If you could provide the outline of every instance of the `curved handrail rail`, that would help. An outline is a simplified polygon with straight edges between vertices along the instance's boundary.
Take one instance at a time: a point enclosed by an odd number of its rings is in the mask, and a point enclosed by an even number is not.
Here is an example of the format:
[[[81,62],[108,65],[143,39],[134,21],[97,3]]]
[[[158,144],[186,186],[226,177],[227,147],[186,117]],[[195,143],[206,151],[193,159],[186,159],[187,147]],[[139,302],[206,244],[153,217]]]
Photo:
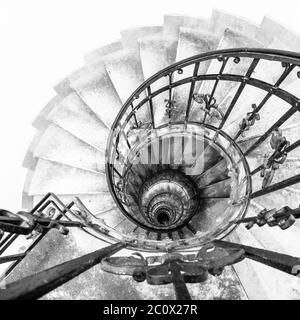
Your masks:
[[[162,93],[169,91],[171,97],[174,88],[187,84],[191,84],[189,96],[189,101],[191,99],[192,89],[192,84],[199,81],[215,81],[215,83],[224,81],[233,82],[240,84],[231,104],[226,111],[220,125],[213,128],[218,132],[215,134],[225,133],[222,128],[239,97],[246,85],[263,90],[267,95],[266,101],[272,96],[276,96],[291,106],[290,109],[263,134],[258,139],[252,146],[242,153],[241,159],[243,159],[268,137],[271,133],[288,119],[295,113],[300,110],[300,98],[284,89],[279,87],[282,83],[296,67],[300,67],[300,54],[294,52],[270,49],[263,49],[238,48],[234,49],[218,50],[193,56],[175,63],[154,74],[143,83],[134,91],[121,108],[112,126],[107,144],[106,153],[106,173],[109,189],[120,210],[124,213],[124,209],[115,192],[113,184],[111,167],[115,159],[116,143],[120,133],[134,116],[139,109],[148,103],[152,104],[152,99]],[[283,70],[275,84],[256,78],[252,74],[260,60],[267,60],[281,63]],[[229,58],[234,58],[234,62],[238,64],[241,58],[250,58],[252,60],[244,74],[223,73],[227,62]],[[200,63],[215,60],[223,63],[223,67],[222,71],[215,73],[198,74],[198,68]],[[174,73],[183,74],[183,68],[194,65],[194,73],[184,78],[182,77],[178,80],[172,81],[172,77]],[[169,76],[169,83],[161,86],[152,91],[150,87],[159,80],[167,77]],[[290,185],[300,181],[296,175],[297,179],[290,179],[286,184],[283,180],[283,186]],[[242,129],[235,136],[229,138],[236,140],[242,132]],[[289,150],[292,150],[299,145],[297,140]],[[193,119],[189,119],[188,115],[183,123],[193,122]],[[248,173],[251,176],[258,171],[258,168]],[[255,111],[259,111],[264,104],[260,104]],[[154,129],[153,110],[152,105],[152,124]],[[208,126],[205,122],[196,122],[201,125]],[[174,124],[179,123],[170,119],[169,123]],[[295,75],[300,79],[300,71]],[[272,185],[266,189],[272,191]],[[254,195],[262,194],[256,191]],[[276,190],[280,189],[276,184]],[[135,100],[140,100],[135,104]]]
[[[203,61],[216,59],[221,56],[224,57],[233,57],[240,56],[238,57],[256,58],[274,61],[286,62],[287,63],[292,63],[300,66],[300,53],[288,51],[272,49],[252,48],[254,49],[246,48],[238,48],[232,49],[217,50],[197,55],[184,59],[169,66],[159,71],[150,77],[141,84],[131,95],[124,104],[120,110],[112,126],[113,129],[118,122],[118,120],[124,113],[126,109],[140,92],[146,89],[150,85],[159,79],[165,76],[172,71],[173,72],[180,68],[187,67],[185,66],[191,65],[197,62],[203,62]],[[109,139],[108,144],[109,146]]]

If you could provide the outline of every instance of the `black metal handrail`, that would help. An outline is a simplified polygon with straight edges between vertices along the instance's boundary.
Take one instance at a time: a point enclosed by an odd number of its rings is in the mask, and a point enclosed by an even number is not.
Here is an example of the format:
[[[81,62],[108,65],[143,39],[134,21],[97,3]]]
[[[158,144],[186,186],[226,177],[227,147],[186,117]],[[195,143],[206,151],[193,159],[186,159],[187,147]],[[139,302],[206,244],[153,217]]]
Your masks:
[[[245,171],[245,176],[241,180],[245,179],[246,183],[246,191],[244,197],[244,205],[238,217],[244,217],[246,213],[249,202],[250,196],[252,192],[252,185],[249,166],[245,158],[241,149],[237,143],[228,136],[225,132],[214,127],[210,125],[206,125],[206,128],[212,132],[212,136],[217,134],[223,137],[230,145],[234,147],[240,158],[236,161],[236,165],[241,162],[243,167]],[[180,247],[178,247],[178,250],[188,249],[194,246],[201,245],[201,243],[195,241],[197,237],[196,236],[190,240],[184,239],[186,240],[179,241]],[[121,202],[117,202],[124,215],[130,220],[138,226],[143,227],[143,224],[129,214],[126,209],[124,201],[119,201]],[[136,244],[140,249],[146,250],[151,248],[151,242],[154,247],[156,242],[158,244],[159,242],[152,240],[148,240],[138,241],[138,238]],[[201,125],[198,121],[193,121],[183,122],[178,121],[171,124],[176,125],[192,125],[197,126]],[[230,230],[229,230],[223,234],[222,238],[227,236],[230,232],[234,230],[235,226],[231,225],[232,226],[228,226]],[[165,124],[155,128],[158,130],[165,128],[170,124]],[[164,245],[161,246],[157,246],[156,249],[164,251],[165,249]],[[226,154],[226,151],[221,145],[215,144]],[[116,199],[118,199],[114,189],[111,190]],[[152,230],[149,226],[147,229]],[[175,246],[173,249],[177,248]],[[120,177],[124,178],[123,176]]]
[[[158,72],[149,78],[134,91],[124,104],[118,114],[112,126],[112,130],[118,126],[119,120],[124,114],[133,101],[136,99],[143,90],[148,89],[148,90],[153,83],[169,74],[169,73],[173,73],[179,69],[194,64],[198,65],[200,63],[204,61],[227,57],[234,57],[232,58],[241,57],[251,58],[255,59],[256,66],[258,62],[263,59],[265,60],[278,61],[286,63],[289,63],[300,66],[300,54],[295,52],[281,50],[256,48],[252,49],[248,48],[238,48],[236,49],[232,49],[218,50],[193,56],[175,63]],[[111,135],[107,143],[107,149],[109,150]],[[184,82],[179,82],[179,85],[186,83]],[[249,69],[252,70],[253,66]],[[149,93],[151,94],[151,89]],[[268,86],[266,89],[268,90]],[[159,89],[157,92],[159,93]]]
[[[220,240],[241,223],[251,223],[249,228],[256,224],[260,227],[264,225],[271,227],[278,226],[282,229],[290,227],[299,217],[299,208],[293,209],[286,207],[279,210],[263,210],[258,216],[244,218],[251,199],[300,183],[300,173],[276,183],[270,184],[257,191],[252,191],[252,177],[266,167],[264,163],[251,170],[247,159],[250,154],[295,113],[300,110],[300,98],[280,87],[300,63],[300,54],[291,52],[265,49],[240,49],[221,50],[195,56],[176,63],[155,74],[142,84],[129,98],[120,111],[113,125],[107,145],[106,156],[106,171],[109,188],[119,208],[127,218],[131,218],[127,213],[122,199],[119,198],[115,190],[114,175],[124,176],[114,166],[119,151],[118,146],[122,134],[129,151],[135,148],[126,137],[125,128],[130,123],[138,127],[137,111],[146,106],[149,113],[151,128],[158,130],[174,125],[188,126],[193,125],[213,132],[213,141],[217,146],[222,138],[237,152],[239,158],[234,161],[234,165],[242,165],[245,173],[242,179],[246,184],[243,206],[239,215],[230,223],[226,233],[213,239],[214,247],[240,252],[239,259],[232,260],[225,258],[219,266],[220,270],[210,266],[216,262],[213,255],[206,262],[208,267],[203,269],[203,257],[197,255],[198,259],[192,259],[195,269],[191,269],[193,278],[196,270],[215,275],[227,265],[237,263],[241,259],[248,258],[298,277],[300,258],[280,253]],[[76,226],[97,238],[97,230],[100,239],[111,243],[120,242],[56,266],[10,284],[0,292],[0,299],[36,299],[99,263],[105,258],[124,248],[130,249],[168,251],[167,258],[171,259],[164,262],[163,269],[167,266],[170,270],[177,297],[190,298],[185,282],[185,277],[190,275],[180,268],[189,260],[175,259],[178,254],[177,249],[181,251],[203,244],[196,241],[188,243],[184,241],[178,243],[178,247],[154,246],[161,241],[146,240],[141,242],[133,237],[126,237],[112,228],[100,226],[93,231],[93,223],[83,224],[68,219],[67,213],[74,214],[73,208],[74,200],[65,206],[54,194],[49,193],[30,212],[35,219],[35,212],[43,212],[50,205],[56,208],[66,218],[60,225]],[[243,132],[244,126],[232,136],[226,133],[224,126],[247,85],[258,88],[266,92],[260,103],[254,107],[247,120],[250,123],[273,95],[290,104],[290,109],[260,135],[253,144],[242,149],[237,140]],[[196,86],[199,81],[212,81],[213,85],[210,92],[205,94],[207,107],[215,106],[214,96],[219,85],[227,81],[235,82],[237,89],[226,111],[222,115],[217,126],[207,123],[207,112],[202,119],[191,119],[191,109]],[[0,243],[0,263],[12,263],[8,270],[8,274],[45,235],[47,231],[43,230],[24,253],[1,256],[19,235],[12,232],[4,236]],[[284,69],[274,85],[255,78],[254,73],[261,60],[267,60],[281,63]],[[172,104],[173,89],[189,83],[184,119],[176,120],[172,119]],[[166,92],[168,93],[168,115],[166,123],[156,125],[153,99]],[[285,143],[275,150],[272,156],[268,159],[267,164],[288,154],[300,146],[300,139],[291,143]],[[230,58],[234,58],[234,63],[238,64],[242,58],[252,59],[244,74],[234,74],[226,73],[226,67]],[[206,74],[198,74],[200,63],[210,60],[222,62],[218,73]],[[176,81],[172,80],[175,73],[182,74],[182,69],[190,65],[194,66],[191,76]],[[159,264],[154,271],[148,266],[144,271],[158,282],[160,267]],[[161,85],[159,89],[153,90],[152,84],[167,77],[167,84]],[[15,222],[19,219],[4,217],[0,223]],[[199,273],[199,282],[204,281],[203,274]],[[40,224],[48,221],[41,219]],[[219,146],[226,153],[225,147]],[[300,77],[299,70],[296,75]]]
[[[252,145],[242,152],[241,161],[247,161],[246,157],[268,138],[274,130],[278,128],[300,109],[300,98],[280,87],[295,68],[300,66],[300,54],[292,52],[266,49],[257,49],[239,48],[237,49],[219,50],[191,57],[176,63],[158,72],[143,83],[129,98],[124,104],[115,120],[107,143],[106,156],[106,172],[109,188],[119,208],[125,216],[130,217],[116,192],[116,187],[114,179],[115,171],[122,179],[122,173],[115,168],[116,159],[120,152],[118,148],[120,137],[124,137],[129,123],[135,123],[138,128],[137,116],[140,109],[149,114],[150,124],[151,129],[159,129],[165,125],[188,124],[193,123],[204,128],[212,127],[216,132],[215,141],[220,134],[228,136],[232,141],[237,141],[244,129],[238,130],[234,137],[230,137],[224,131],[224,126],[229,116],[234,110],[236,104],[246,86],[251,86],[263,90],[266,94],[258,105],[254,107],[253,111],[247,120],[252,121],[253,117],[259,112],[270,98],[274,95],[290,105],[290,109],[266,130]],[[219,85],[227,81],[236,83],[237,89],[225,113],[217,126],[208,125],[206,121],[206,112],[202,121],[190,118],[190,114],[195,85],[198,81],[213,81],[212,91],[208,95],[208,106],[212,103],[213,97]],[[170,113],[172,106],[172,90],[185,84],[189,84],[184,121],[172,120]],[[282,63],[283,71],[273,85],[264,81],[255,78],[255,69],[263,59]],[[164,93],[168,93],[168,117],[164,124],[156,125],[155,120],[155,111],[152,100]],[[291,185],[300,182],[300,174],[276,184],[249,194],[250,199]],[[226,73],[226,67],[230,58],[233,58],[234,63],[239,64],[242,58],[252,59],[244,74],[234,74]],[[203,61],[217,61],[222,62],[218,73],[198,74],[199,66]],[[182,76],[184,67],[194,65],[191,75],[184,78]],[[292,151],[300,145],[299,140],[285,149],[285,153]],[[263,164],[249,173],[250,177],[261,170]],[[156,90],[152,90],[154,83],[167,78],[160,86],[156,85]],[[181,80],[173,80],[173,74],[181,74]],[[129,151],[134,147],[125,137]],[[300,70],[295,76],[300,77]],[[280,149],[277,156],[281,153]]]

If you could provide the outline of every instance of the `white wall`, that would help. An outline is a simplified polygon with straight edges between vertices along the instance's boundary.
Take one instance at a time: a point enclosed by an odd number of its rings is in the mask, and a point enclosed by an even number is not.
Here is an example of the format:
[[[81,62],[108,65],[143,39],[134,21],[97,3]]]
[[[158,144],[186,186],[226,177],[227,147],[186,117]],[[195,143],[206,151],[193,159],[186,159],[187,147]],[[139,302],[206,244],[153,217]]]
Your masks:
[[[83,54],[92,49],[117,39],[119,30],[127,27],[151,24],[161,24],[163,13],[180,13],[192,15],[209,16],[212,8],[216,7],[245,17],[259,23],[265,14],[270,16],[283,23],[300,34],[300,0],[273,1],[269,0],[211,0],[207,1],[195,0],[110,0],[106,1],[86,0],[0,0],[0,148],[0,207],[16,211],[21,205],[21,196],[26,170],[21,167],[23,158],[34,131],[31,127],[31,123],[35,116],[53,95],[52,86],[69,73],[81,65]]]

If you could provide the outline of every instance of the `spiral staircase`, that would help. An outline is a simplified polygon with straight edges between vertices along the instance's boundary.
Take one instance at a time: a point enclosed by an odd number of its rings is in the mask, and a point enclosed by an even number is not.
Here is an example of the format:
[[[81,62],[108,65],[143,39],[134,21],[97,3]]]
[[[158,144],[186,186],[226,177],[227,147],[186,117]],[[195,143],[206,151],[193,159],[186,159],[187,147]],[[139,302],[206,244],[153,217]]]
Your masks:
[[[171,249],[180,252],[193,252],[212,240],[221,239],[295,256],[300,254],[298,221],[289,229],[254,227],[248,230],[241,224],[237,226],[232,221],[257,214],[262,210],[289,206],[296,209],[300,203],[300,139],[300,54],[300,37],[266,16],[260,26],[241,18],[214,9],[210,19],[176,15],[166,15],[162,26],[143,26],[122,31],[120,40],[86,54],[86,64],[55,86],[56,95],[40,113],[33,124],[37,131],[25,157],[24,164],[28,171],[23,194],[23,208],[30,210],[50,191],[66,203],[78,196],[106,231],[96,235],[105,242],[114,243],[126,239],[131,241],[131,249],[147,255],[161,254]],[[300,299],[300,279],[251,260],[244,260],[229,267],[218,277],[210,277],[206,283],[189,285],[193,296],[199,299]],[[93,269],[50,293],[45,298],[162,299],[173,297],[169,286],[151,287]],[[31,258],[26,257],[7,279],[12,281],[70,257],[89,252],[104,243],[73,228],[66,240],[53,233],[41,242]],[[31,239],[21,238],[24,246],[31,245]]]

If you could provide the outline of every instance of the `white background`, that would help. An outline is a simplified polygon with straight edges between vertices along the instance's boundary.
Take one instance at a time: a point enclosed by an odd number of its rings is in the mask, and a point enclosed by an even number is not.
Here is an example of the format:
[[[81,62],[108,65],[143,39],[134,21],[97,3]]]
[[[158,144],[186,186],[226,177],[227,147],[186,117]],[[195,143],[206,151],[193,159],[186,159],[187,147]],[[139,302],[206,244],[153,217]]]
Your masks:
[[[268,15],[300,34],[300,0],[273,1],[269,0],[204,0],[117,0],[98,1],[94,0],[0,0],[0,151],[0,207],[12,210],[18,210],[21,205],[21,197],[26,170],[22,168],[22,161],[34,132],[31,123],[39,111],[50,99],[54,94],[52,87],[65,76],[83,64],[83,54],[97,47],[119,39],[119,30],[140,25],[163,24],[163,14],[172,13],[209,17],[212,8],[218,8],[245,17],[259,24],[264,15]]]

